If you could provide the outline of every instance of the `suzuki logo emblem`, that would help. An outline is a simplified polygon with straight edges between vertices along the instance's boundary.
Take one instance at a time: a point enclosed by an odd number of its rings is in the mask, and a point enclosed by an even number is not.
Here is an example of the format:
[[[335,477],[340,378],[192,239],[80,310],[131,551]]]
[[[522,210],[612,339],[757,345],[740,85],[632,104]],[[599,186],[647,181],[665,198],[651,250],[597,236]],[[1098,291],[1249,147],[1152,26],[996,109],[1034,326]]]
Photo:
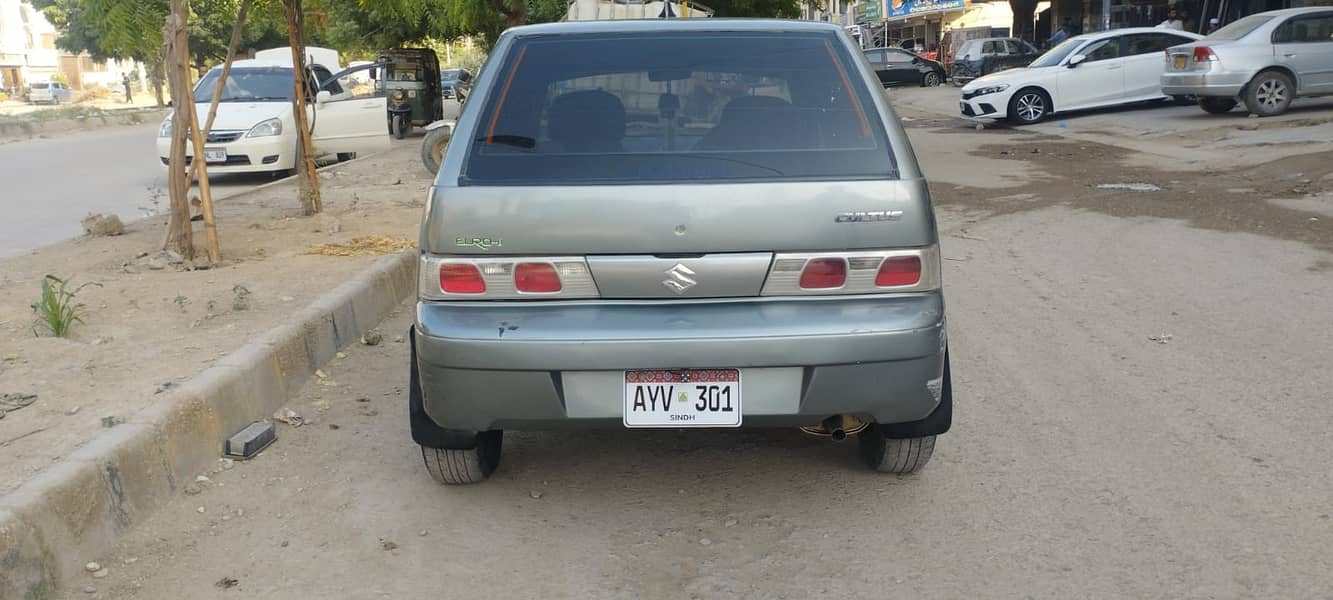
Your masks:
[[[662,281],[663,285],[678,295],[682,295],[689,289],[698,284],[696,280],[691,277],[695,275],[694,271],[682,264],[678,264],[664,272],[668,275],[668,278]]]

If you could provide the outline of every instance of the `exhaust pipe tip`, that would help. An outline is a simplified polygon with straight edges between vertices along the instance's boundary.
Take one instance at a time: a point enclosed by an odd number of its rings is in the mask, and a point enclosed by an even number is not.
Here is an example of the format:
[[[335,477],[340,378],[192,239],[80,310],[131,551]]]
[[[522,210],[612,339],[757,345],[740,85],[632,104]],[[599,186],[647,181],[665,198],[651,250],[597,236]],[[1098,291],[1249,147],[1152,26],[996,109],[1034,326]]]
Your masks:
[[[847,436],[845,429],[843,427],[843,419],[840,414],[828,418],[821,423],[823,430],[827,432],[830,438],[834,441],[840,442],[845,440]]]
[[[864,429],[869,424],[857,418],[847,415],[833,415],[822,421],[818,427],[801,427],[802,432],[818,437],[825,437],[833,441],[838,442],[846,440],[848,436],[855,435]]]

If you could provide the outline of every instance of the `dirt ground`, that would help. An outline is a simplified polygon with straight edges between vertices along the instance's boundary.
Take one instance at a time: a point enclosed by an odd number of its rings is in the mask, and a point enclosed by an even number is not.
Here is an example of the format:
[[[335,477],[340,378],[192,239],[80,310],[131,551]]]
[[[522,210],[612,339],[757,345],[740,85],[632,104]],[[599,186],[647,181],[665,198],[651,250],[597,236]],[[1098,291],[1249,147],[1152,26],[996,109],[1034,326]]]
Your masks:
[[[1328,598],[1333,591],[1332,410],[1328,364],[1333,360],[1333,232],[1328,229],[1332,158],[1321,153],[1217,173],[1142,168],[1134,151],[1046,134],[971,129],[949,120],[909,131],[932,186],[941,228],[956,417],[925,471],[909,477],[869,473],[853,459],[855,445],[812,440],[792,431],[506,432],[503,461],[491,482],[464,488],[441,488],[428,478],[406,428],[406,344],[353,348],[325,369],[338,386],[309,385],[290,408],[319,416],[315,424],[279,430],[279,441],[252,462],[217,471],[104,556],[88,556],[111,570],[103,580],[85,576],[57,595],[63,598],[558,598]],[[1102,190],[1103,183],[1152,183],[1158,191]],[[406,331],[412,314],[406,305],[383,329]]]
[[[419,146],[403,142],[387,153],[336,166],[321,173],[325,214],[311,218],[301,217],[292,181],[279,183],[250,194],[228,198],[218,203],[218,224],[224,262],[208,270],[191,270],[159,255],[166,218],[156,217],[129,224],[123,236],[79,239],[0,262],[0,394],[37,394],[37,402],[0,417],[0,494],[13,490],[34,474],[96,435],[105,424],[125,419],[151,403],[169,401],[171,389],[361,270],[376,257],[306,255],[305,250],[315,244],[344,243],[362,235],[414,240],[430,177],[418,161]],[[42,278],[49,273],[85,287],[76,296],[87,312],[66,339],[52,337],[37,326],[31,304],[39,300]],[[195,243],[204,258],[201,223],[196,223]]]

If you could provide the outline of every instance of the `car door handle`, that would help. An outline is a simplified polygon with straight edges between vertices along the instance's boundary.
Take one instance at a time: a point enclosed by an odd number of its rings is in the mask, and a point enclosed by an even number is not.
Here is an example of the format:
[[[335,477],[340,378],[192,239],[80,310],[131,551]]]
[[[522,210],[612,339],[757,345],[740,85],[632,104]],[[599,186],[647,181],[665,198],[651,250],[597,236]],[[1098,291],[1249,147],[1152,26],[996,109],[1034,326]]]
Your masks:
[[[1115,64],[1114,65],[1110,65],[1106,68],[1109,70],[1113,70],[1120,69],[1122,65]]]
[[[1282,55],[1286,58],[1292,58],[1296,56],[1296,53],[1285,53]]]

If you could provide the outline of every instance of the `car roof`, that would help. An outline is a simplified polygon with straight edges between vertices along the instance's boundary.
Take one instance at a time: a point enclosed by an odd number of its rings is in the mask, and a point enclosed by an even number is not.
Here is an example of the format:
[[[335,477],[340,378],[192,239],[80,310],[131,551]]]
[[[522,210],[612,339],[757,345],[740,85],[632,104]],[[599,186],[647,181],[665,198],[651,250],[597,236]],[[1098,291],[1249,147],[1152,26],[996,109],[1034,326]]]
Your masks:
[[[841,26],[830,23],[776,19],[681,18],[677,19],[649,19],[559,22],[515,27],[506,31],[503,36],[520,36],[566,34],[680,31],[717,31],[760,32],[764,31],[836,33],[844,31]]]
[[[290,63],[284,64],[266,60],[248,59],[242,59],[232,61],[232,68],[286,68],[290,69]],[[213,69],[220,69],[223,65],[217,65]]]
[[[1333,11],[1333,6],[1311,6],[1304,7],[1281,9],[1256,13],[1256,15],[1285,16],[1314,13]]]
[[[1127,28],[1115,29],[1083,34],[1069,38],[1075,40],[1094,40],[1129,34],[1156,33],[1168,33],[1180,35],[1187,37],[1197,38],[1202,37],[1193,32],[1168,29],[1156,27],[1133,27]]]

